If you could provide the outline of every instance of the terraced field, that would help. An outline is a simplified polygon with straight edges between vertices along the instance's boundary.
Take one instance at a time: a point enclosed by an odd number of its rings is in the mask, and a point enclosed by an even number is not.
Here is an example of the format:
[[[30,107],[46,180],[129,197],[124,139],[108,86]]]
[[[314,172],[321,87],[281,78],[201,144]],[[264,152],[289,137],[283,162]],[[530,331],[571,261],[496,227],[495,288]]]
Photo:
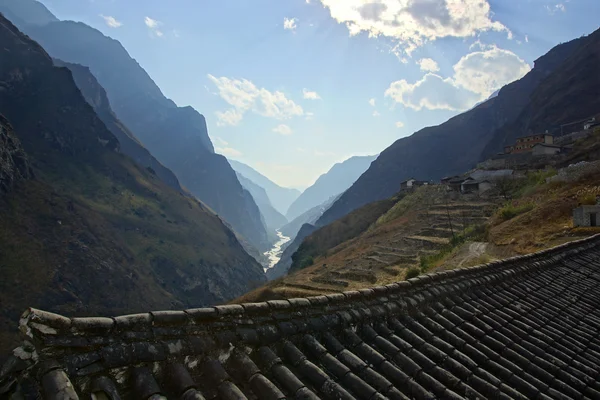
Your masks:
[[[245,299],[251,301],[269,298],[286,298],[292,296],[304,296],[350,290],[402,280],[408,268],[420,265],[421,256],[435,254],[456,235],[461,233],[469,226],[484,224],[498,206],[495,202],[482,198],[447,193],[442,187],[431,187],[406,197],[384,215],[364,233],[333,248],[328,250],[327,254],[316,258],[313,265],[269,284],[264,288],[246,295]]]

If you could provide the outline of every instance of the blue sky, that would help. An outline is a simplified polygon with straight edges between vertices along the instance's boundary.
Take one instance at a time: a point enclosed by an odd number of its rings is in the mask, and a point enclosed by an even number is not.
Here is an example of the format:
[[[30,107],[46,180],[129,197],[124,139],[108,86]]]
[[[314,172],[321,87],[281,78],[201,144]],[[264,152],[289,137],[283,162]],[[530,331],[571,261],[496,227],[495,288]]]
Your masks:
[[[306,187],[335,163],[354,155],[377,154],[399,138],[409,135],[423,127],[438,124],[471,107],[505,84],[521,77],[533,66],[533,61],[555,45],[597,30],[600,0],[159,0],[42,0],[58,18],[82,21],[119,40],[169,97],[179,105],[191,105],[207,117],[210,135],[218,152],[251,165],[282,186]]]

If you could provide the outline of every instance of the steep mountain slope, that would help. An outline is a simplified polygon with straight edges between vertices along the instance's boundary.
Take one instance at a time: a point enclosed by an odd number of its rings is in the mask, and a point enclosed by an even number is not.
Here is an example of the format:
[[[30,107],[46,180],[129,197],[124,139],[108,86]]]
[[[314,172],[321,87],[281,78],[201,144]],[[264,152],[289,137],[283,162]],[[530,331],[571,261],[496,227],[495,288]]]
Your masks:
[[[40,2],[33,0],[21,0],[17,1],[11,0],[0,0],[0,7],[5,7],[11,11],[10,15],[5,15],[8,18],[27,15],[26,19],[29,24],[38,25],[44,25],[49,23],[58,21],[58,19]],[[18,17],[21,23],[25,20],[23,17]]]
[[[4,195],[12,191],[19,184],[33,177],[33,173],[27,156],[19,140],[14,134],[12,127],[4,117],[0,115],[0,195]]]
[[[301,192],[296,189],[286,188],[279,186],[251,167],[238,161],[232,160],[228,160],[234,170],[240,173],[260,187],[264,188],[274,208],[284,216],[292,202],[300,196]]]
[[[286,224],[280,229],[283,235],[290,237],[293,241],[301,227],[305,224],[309,224],[314,225],[327,209],[339,198],[340,195],[334,196],[329,199],[324,203],[310,209]]]
[[[30,23],[34,15],[33,7],[22,6],[21,0],[4,0],[0,7],[0,12],[7,10],[21,20],[19,28],[42,45],[52,57],[71,63],[80,64],[88,67],[106,92],[112,109],[118,118],[143,144],[157,160],[173,171],[182,185],[231,224],[235,230],[261,251],[270,248],[266,232],[262,224],[258,208],[249,194],[245,192],[225,158],[215,153],[208,135],[205,118],[191,107],[177,107],[173,101],[165,97],[143,68],[131,57],[119,42],[84,24],[71,21],[55,21],[42,25]],[[36,4],[27,0],[28,5]]]
[[[348,159],[341,163],[337,163],[326,173],[320,176],[315,183],[304,191],[290,206],[285,216],[291,221],[312,208],[324,203],[330,198],[343,192],[349,188],[369,167],[371,163],[378,157],[376,156],[356,156]]]
[[[84,97],[107,127],[119,141],[120,145],[119,149],[124,154],[130,157],[139,164],[152,170],[167,184],[176,190],[183,191],[174,173],[165,167],[152,156],[116,116],[111,108],[105,91],[96,80],[87,67],[76,64],[67,63],[60,60],[54,60],[56,66],[65,66],[71,71],[76,84]]]
[[[493,154],[503,149],[505,145],[513,144],[516,138],[530,132],[535,133],[548,132],[558,136],[561,132],[561,125],[588,118],[600,112],[600,74],[597,69],[600,64],[600,29],[588,36],[577,40],[580,44],[576,51],[535,89],[527,106],[513,123],[507,125],[498,131],[485,149],[484,155]]]
[[[283,252],[277,264],[267,271],[267,278],[271,280],[279,278],[287,274],[292,264],[292,257],[303,242],[305,238],[311,234],[316,230],[315,223],[320,217],[339,197],[339,195],[331,198],[325,203],[314,208],[306,212],[280,229],[281,233],[285,236],[291,239],[283,248]]]
[[[480,160],[485,149],[493,138],[496,131],[500,128],[515,121],[529,103],[530,96],[542,82],[579,48],[582,39],[578,39],[557,46],[544,56],[535,61],[535,67],[523,78],[502,88],[497,96],[469,111],[459,115],[438,126],[425,128],[409,137],[400,139],[382,152],[369,168],[318,221],[318,226],[323,226],[368,203],[389,197],[398,191],[400,182],[411,177],[418,179],[437,179],[469,170]]]
[[[274,280],[286,275],[292,266],[292,258],[299,248],[305,239],[317,229],[314,225],[307,223],[302,225],[295,237],[285,248],[280,259],[274,267],[267,270],[266,275],[268,280]]]
[[[2,187],[13,187],[0,197],[0,306],[0,352],[8,351],[15,343],[14,322],[26,307],[44,308],[71,315],[133,313],[148,309],[192,307],[220,302],[242,294],[265,279],[260,265],[245,252],[233,233],[227,229],[221,220],[196,200],[169,187],[154,174],[117,151],[120,144],[79,92],[69,69],[55,67],[52,60],[39,45],[18,31],[7,19],[0,17],[0,111],[11,123],[23,149],[19,149],[6,122],[2,119],[0,147]],[[30,176],[24,152],[36,178],[23,180]]]
[[[273,207],[267,194],[264,188],[261,187],[250,180],[240,173],[236,173],[238,179],[242,185],[251,195],[259,208],[267,229],[268,234],[275,236],[275,231],[277,230],[287,223],[287,219]]]

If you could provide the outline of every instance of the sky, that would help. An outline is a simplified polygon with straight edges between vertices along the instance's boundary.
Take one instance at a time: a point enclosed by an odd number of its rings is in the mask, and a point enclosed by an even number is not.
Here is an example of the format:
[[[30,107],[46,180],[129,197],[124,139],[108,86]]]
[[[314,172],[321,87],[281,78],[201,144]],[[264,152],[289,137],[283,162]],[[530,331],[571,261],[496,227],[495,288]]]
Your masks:
[[[190,105],[206,116],[210,135],[217,152],[250,165],[283,187],[306,188],[336,163],[355,155],[376,155],[395,141],[427,126],[436,125],[486,99],[500,87],[525,75],[533,66],[535,60],[556,45],[597,30],[600,0],[147,0],[41,0],[58,18],[81,21],[118,40],[151,76],[167,96],[181,106]]]

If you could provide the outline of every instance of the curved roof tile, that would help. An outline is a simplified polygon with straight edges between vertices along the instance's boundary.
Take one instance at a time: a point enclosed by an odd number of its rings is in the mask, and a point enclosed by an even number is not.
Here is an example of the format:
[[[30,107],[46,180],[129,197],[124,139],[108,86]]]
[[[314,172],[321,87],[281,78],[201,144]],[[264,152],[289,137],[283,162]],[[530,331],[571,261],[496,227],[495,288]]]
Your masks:
[[[199,399],[338,399],[585,398],[600,398],[600,235],[539,252],[475,267],[426,275],[389,285],[332,295],[174,311],[160,311],[109,318],[70,318],[36,309],[26,310],[19,325],[25,340],[0,371],[0,394],[18,394],[25,398],[75,399],[102,394],[109,399],[159,399],[164,398]]]

